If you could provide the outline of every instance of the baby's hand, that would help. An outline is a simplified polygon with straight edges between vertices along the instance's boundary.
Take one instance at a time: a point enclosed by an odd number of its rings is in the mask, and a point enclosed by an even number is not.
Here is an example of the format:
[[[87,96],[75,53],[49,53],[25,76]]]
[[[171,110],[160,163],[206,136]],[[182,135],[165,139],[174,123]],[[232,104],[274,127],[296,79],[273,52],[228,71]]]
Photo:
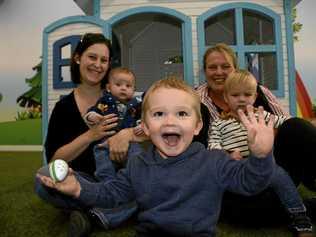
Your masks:
[[[89,126],[93,126],[100,123],[102,121],[103,117],[103,116],[95,112],[91,111],[86,114],[84,118],[86,122]]]
[[[242,160],[242,156],[239,150],[238,149],[233,151],[230,153],[231,158],[235,160]]]
[[[134,135],[139,136],[144,135],[144,132],[141,126],[139,125],[135,127],[134,126],[133,131]]]

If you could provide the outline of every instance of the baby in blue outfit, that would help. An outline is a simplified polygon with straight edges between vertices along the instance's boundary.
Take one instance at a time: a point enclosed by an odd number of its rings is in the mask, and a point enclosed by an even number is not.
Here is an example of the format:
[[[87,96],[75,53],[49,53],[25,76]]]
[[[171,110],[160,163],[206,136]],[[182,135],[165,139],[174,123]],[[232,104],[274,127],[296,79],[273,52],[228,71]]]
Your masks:
[[[93,126],[100,122],[103,117],[108,114],[116,114],[118,117],[118,124],[113,130],[119,131],[125,128],[129,128],[134,127],[134,133],[139,134],[143,132],[139,125],[137,126],[140,121],[141,97],[134,97],[135,87],[135,77],[132,71],[126,68],[115,68],[110,71],[108,84],[106,86],[106,90],[101,98],[97,101],[96,105],[90,108],[83,118],[89,127]],[[103,142],[96,145],[94,149],[94,155],[96,163],[96,169],[95,176],[100,180],[106,179],[106,171],[109,165],[113,165],[109,161],[109,152],[107,147],[105,146],[107,137],[105,137]],[[134,156],[140,152],[141,150],[140,146],[135,143],[131,143],[126,157]]]

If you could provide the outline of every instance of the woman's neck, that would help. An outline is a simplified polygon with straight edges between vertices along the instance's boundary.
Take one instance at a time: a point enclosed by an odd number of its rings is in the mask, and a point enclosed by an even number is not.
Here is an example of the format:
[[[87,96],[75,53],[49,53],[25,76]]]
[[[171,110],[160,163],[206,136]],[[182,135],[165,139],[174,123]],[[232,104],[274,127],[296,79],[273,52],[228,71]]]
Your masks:
[[[224,97],[223,92],[217,92],[210,89],[208,91],[208,95],[212,100],[213,103],[218,107],[224,111],[228,112],[230,110],[229,107],[225,101]]]
[[[84,84],[79,84],[75,90],[81,96],[87,98],[100,98],[101,94],[102,94],[102,90],[100,86],[91,86]]]
[[[85,114],[90,107],[95,105],[98,100],[101,96],[102,94],[102,90],[100,86],[88,86],[83,84],[79,84],[77,88],[74,89],[74,93],[76,102],[79,110],[82,116]]]

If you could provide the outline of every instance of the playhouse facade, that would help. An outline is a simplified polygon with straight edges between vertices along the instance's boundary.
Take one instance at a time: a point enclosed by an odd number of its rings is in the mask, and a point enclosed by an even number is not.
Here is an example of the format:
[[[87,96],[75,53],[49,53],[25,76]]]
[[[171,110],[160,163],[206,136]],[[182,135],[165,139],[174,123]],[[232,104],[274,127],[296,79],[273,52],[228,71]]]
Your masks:
[[[291,13],[293,8],[299,1],[287,0],[255,0],[251,1],[203,0],[116,0],[109,1],[103,0],[77,0],[76,3],[82,8],[86,15],[82,16],[72,16],[58,20],[45,28],[43,34],[43,132],[45,136],[49,116],[55,104],[61,96],[69,93],[74,86],[71,82],[69,72],[70,54],[84,33],[91,32],[100,32],[112,40],[114,52],[113,66],[119,65],[131,68],[135,72],[137,79],[137,91],[143,91],[153,82],[167,75],[174,74],[181,75],[191,86],[196,86],[203,82],[202,60],[205,49],[217,43],[224,42],[231,46],[238,56],[239,66],[250,70],[262,84],[269,88],[279,99],[283,105],[291,114],[296,115],[295,74],[292,23]]]

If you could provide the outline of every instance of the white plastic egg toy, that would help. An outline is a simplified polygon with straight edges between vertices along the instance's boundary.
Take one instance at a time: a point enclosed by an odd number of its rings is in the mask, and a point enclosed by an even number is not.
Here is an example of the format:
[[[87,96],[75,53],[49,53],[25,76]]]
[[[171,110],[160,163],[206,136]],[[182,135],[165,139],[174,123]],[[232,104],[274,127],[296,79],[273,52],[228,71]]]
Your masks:
[[[49,164],[49,170],[50,176],[55,182],[59,182],[64,180],[66,177],[68,173],[68,164],[64,160],[58,159],[56,160],[55,160]]]

